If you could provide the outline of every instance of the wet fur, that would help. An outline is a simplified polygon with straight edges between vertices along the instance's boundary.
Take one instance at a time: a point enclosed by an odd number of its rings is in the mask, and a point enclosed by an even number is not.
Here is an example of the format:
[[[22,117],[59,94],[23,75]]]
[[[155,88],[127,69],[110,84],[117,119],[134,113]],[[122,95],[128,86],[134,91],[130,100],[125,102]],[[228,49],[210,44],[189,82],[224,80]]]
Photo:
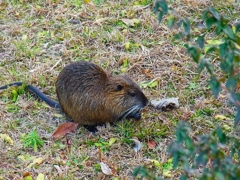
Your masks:
[[[140,114],[139,112],[143,107],[147,105],[148,101],[138,85],[125,75],[110,76],[102,68],[92,63],[84,61],[80,61],[71,64],[64,68],[60,74],[56,83],[56,90],[60,105],[65,113],[76,122],[77,122],[83,125],[94,125],[109,122],[114,122],[126,118],[134,118],[136,113]],[[138,116],[136,119],[140,119]]]

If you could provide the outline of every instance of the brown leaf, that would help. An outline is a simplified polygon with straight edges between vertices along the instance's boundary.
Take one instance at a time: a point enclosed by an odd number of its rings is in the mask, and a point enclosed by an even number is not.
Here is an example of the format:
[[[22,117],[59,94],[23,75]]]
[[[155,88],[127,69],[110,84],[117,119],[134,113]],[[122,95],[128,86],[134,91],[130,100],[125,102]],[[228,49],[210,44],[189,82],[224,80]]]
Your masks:
[[[30,172],[24,172],[23,176],[24,178],[31,175]]]
[[[73,132],[71,131],[75,131],[79,124],[77,123],[70,122],[66,122],[66,123],[61,124],[53,134],[52,136],[54,140],[56,140],[60,139],[66,135],[67,134]]]
[[[152,76],[151,71],[150,69],[143,69],[142,71],[147,77],[152,78],[153,78],[153,74]]]
[[[147,143],[149,149],[154,149],[156,145],[155,141],[151,140]]]

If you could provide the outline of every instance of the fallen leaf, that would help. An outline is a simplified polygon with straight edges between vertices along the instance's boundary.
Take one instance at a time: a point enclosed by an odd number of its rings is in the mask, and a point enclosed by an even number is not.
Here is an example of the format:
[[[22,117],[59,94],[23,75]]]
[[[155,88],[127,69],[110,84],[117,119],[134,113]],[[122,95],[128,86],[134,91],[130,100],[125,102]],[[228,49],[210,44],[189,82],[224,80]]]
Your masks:
[[[62,138],[67,134],[73,132],[71,131],[75,131],[79,124],[77,123],[70,122],[66,122],[66,123],[61,124],[53,134],[52,136],[54,140],[57,140]]]
[[[44,180],[45,178],[44,179],[44,174],[40,173],[39,173],[36,179],[37,180]]]
[[[158,81],[155,79],[154,79],[150,81],[145,81],[140,84],[141,87],[145,88],[150,87],[148,88],[153,88],[157,86],[158,85]]]
[[[59,118],[64,117],[62,116],[64,115],[55,113],[54,116],[55,117]]]
[[[25,172],[23,175],[24,178],[31,175],[30,172]]]
[[[112,175],[112,170],[108,167],[109,166],[104,163],[105,162],[100,162],[101,169],[104,174],[108,175]]]
[[[132,27],[136,24],[138,24],[142,21],[139,19],[122,19],[120,20],[128,26],[132,26]]]
[[[32,180],[34,179],[30,176],[27,176],[23,179],[26,180]]]
[[[153,74],[152,76],[151,71],[150,69],[143,69],[142,71],[147,77],[152,78],[153,78]]]
[[[131,49],[130,48],[131,43],[130,42],[126,42],[125,45],[125,49],[127,50]]]
[[[110,138],[109,142],[109,146],[110,146],[114,143],[115,143],[117,139],[115,138]]]
[[[158,161],[154,159],[146,159],[155,165],[157,167],[161,167],[161,163]]]
[[[58,165],[54,165],[54,166],[57,170],[59,175],[59,179],[62,179],[63,175],[63,173],[59,166]]]
[[[128,26],[134,26],[134,21],[130,19],[122,19],[120,20]]]
[[[136,139],[129,139],[133,141],[134,141],[135,145],[134,148],[133,148],[136,153],[141,149],[142,145],[140,141]]]
[[[155,141],[151,140],[147,143],[149,149],[154,149],[156,145]]]
[[[229,120],[231,119],[223,115],[217,115],[216,114],[215,119],[222,120]]]
[[[26,41],[28,37],[27,35],[23,35],[22,38],[23,41]]]
[[[43,158],[41,157],[34,159],[33,162],[28,165],[27,168],[31,168],[33,166],[37,164],[41,164],[43,162]]]
[[[167,111],[171,110],[175,108],[178,108],[179,106],[178,98],[165,98],[167,99],[162,99],[158,101],[156,100],[152,100],[151,103],[152,106],[160,111]]]
[[[9,135],[5,134],[0,134],[0,138],[7,142],[11,145],[13,145],[14,142],[13,141]]]

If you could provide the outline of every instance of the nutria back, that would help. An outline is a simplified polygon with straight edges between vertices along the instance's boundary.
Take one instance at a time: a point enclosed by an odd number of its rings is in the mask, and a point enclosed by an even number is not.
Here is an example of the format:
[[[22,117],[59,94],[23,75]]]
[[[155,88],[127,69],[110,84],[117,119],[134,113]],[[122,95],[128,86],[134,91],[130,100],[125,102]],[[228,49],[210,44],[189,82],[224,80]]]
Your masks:
[[[90,62],[83,61],[79,61],[66,66],[59,75],[56,84],[56,90],[60,105],[67,116],[82,125],[95,125],[108,122],[114,122],[126,118],[141,119],[141,109],[147,105],[148,101],[138,85],[125,75],[119,75],[113,76],[109,75],[99,66]]]

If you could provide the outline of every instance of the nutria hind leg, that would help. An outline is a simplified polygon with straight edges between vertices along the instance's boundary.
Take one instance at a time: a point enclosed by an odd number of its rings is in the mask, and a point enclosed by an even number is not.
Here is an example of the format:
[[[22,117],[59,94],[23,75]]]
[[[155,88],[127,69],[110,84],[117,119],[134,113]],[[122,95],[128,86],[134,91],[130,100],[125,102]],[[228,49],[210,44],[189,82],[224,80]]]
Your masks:
[[[95,125],[83,125],[83,127],[87,129],[89,131],[94,134],[97,132],[98,132],[97,127],[98,126],[103,126],[107,124],[104,123],[99,123]]]
[[[96,129],[97,125],[84,125],[83,127],[87,129],[89,131],[94,134],[99,131],[97,129],[97,127]]]

